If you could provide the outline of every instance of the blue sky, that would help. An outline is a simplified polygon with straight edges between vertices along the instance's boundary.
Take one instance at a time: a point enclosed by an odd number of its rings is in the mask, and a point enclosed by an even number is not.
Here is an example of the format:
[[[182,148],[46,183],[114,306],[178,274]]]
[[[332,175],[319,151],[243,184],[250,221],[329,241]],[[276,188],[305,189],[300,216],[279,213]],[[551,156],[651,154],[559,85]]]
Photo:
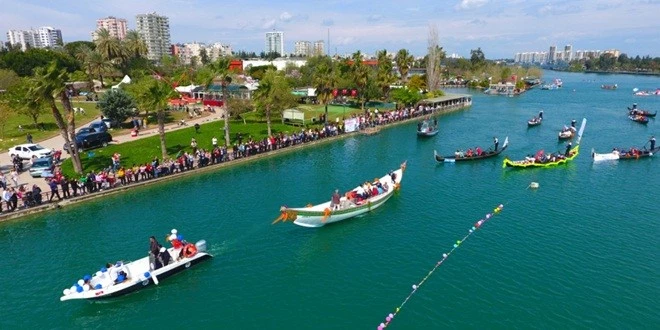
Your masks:
[[[601,50],[615,48],[630,55],[660,56],[660,0],[556,0],[552,1],[518,0],[366,1],[344,0],[309,1],[291,0],[287,1],[159,0],[54,1],[42,0],[3,0],[3,9],[0,13],[1,40],[6,41],[6,30],[50,26],[61,29],[65,42],[90,39],[90,33],[95,27],[96,19],[112,15],[128,19],[129,28],[135,28],[135,14],[154,12],[170,17],[172,42],[221,42],[231,44],[234,50],[263,51],[265,33],[274,29],[285,32],[285,51],[292,52],[294,40],[326,40],[329,28],[331,53],[347,54],[359,50],[370,55],[381,49],[396,50],[406,48],[416,55],[424,55],[430,25],[437,26],[441,44],[447,52],[469,57],[470,50],[481,47],[487,58],[512,58],[515,52],[534,51],[547,51],[552,43],[562,48],[567,44],[572,44],[574,50]]]

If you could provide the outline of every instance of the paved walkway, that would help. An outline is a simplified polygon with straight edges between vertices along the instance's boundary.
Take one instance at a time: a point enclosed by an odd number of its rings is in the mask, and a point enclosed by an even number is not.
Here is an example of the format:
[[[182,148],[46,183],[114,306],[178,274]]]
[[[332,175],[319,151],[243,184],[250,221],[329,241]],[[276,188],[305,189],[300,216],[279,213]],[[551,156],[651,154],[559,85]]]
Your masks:
[[[216,108],[216,112],[205,116],[186,120],[187,126],[182,126],[177,123],[168,124],[165,128],[166,132],[190,127],[196,123],[202,124],[214,121],[220,120],[224,113],[223,109]],[[119,135],[113,135],[113,144],[120,144],[125,142],[148,137],[153,136],[158,134],[158,128],[157,124],[152,124],[146,129],[141,130],[137,137],[131,137],[130,133]],[[30,165],[29,161],[24,161],[24,171],[19,176],[19,184],[27,183],[29,187],[36,183],[46,192],[46,186],[43,178],[35,178],[31,177],[28,170]],[[56,150],[62,150],[65,142],[62,136],[59,133],[57,136],[44,140],[35,142],[44,147]],[[11,159],[7,150],[3,150],[0,154],[0,170],[7,174],[11,168]],[[69,158],[69,155],[63,151],[61,158],[63,160]],[[90,122],[82,124],[78,124],[78,128],[86,127]],[[7,180],[9,184],[11,180]],[[112,130],[109,131],[112,135]]]

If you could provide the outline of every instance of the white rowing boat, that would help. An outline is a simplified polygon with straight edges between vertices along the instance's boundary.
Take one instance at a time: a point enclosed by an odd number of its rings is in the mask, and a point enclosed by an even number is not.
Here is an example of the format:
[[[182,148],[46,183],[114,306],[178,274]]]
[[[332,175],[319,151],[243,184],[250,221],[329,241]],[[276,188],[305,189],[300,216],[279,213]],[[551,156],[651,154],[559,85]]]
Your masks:
[[[331,201],[316,205],[311,205],[307,207],[295,208],[291,208],[284,206],[280,209],[281,215],[273,223],[280,221],[293,221],[294,224],[305,227],[321,227],[327,224],[344,220],[366,213],[379,207],[390,198],[399,187],[407,164],[404,162],[399,169],[385,175],[377,180],[383,188],[381,189],[376,188],[379,193],[365,199],[360,199],[350,198],[346,195],[340,198],[340,202],[337,206],[333,207]],[[356,192],[360,190],[360,185],[354,189],[350,192]]]
[[[195,243],[196,253],[179,258],[182,248],[177,249],[171,248],[167,250],[172,258],[169,264],[154,270],[149,256],[127,263],[119,262],[108,268],[104,267],[93,275],[87,275],[82,279],[78,280],[72,287],[64,289],[61,301],[81,299],[94,300],[121,296],[141,289],[148,286],[152,283],[158,284],[161,280],[185,270],[194,265],[213,257],[206,252],[206,242],[202,240]]]

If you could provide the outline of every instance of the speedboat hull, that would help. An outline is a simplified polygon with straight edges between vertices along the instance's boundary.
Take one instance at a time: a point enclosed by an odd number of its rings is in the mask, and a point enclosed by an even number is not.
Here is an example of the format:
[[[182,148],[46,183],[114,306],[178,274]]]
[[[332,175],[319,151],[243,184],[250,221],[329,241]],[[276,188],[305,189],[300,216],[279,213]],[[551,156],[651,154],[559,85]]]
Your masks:
[[[171,276],[186,270],[191,267],[197,264],[212,258],[212,255],[200,250],[194,255],[190,257],[184,257],[179,260],[176,259],[182,249],[175,249],[171,248],[167,250],[173,258],[171,263],[156,270],[152,270],[148,256],[129,263],[124,264],[122,269],[127,272],[127,278],[123,283],[114,284],[110,278],[109,274],[101,274],[97,273],[90,281],[92,288],[99,284],[101,288],[95,289],[91,288],[81,292],[75,292],[73,287],[60,298],[61,301],[85,299],[86,300],[98,300],[119,297],[142,289]]]

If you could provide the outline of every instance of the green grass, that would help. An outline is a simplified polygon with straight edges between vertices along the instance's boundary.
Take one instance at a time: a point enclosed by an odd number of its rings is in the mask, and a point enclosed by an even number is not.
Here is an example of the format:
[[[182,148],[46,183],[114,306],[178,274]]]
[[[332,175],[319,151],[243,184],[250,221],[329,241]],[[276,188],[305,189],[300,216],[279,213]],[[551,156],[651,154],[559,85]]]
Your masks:
[[[19,114],[15,114],[9,117],[4,129],[4,136],[0,136],[0,149],[5,150],[15,145],[27,142],[26,136],[29,132],[33,137],[33,141],[38,142],[59,135],[59,129],[49,108],[39,117],[39,121],[43,126],[44,131],[39,129],[32,124],[32,119],[27,116]],[[100,112],[96,107],[96,103],[82,102],[73,102],[72,107],[80,107],[85,109],[85,114],[76,114],[76,126],[80,126],[82,123],[86,123],[100,116]],[[58,103],[61,112],[63,112],[62,106]],[[20,124],[23,129],[22,133],[19,129]]]
[[[155,135],[146,138],[98,149],[89,150],[80,154],[84,172],[97,171],[111,166],[111,156],[116,152],[120,153],[122,165],[127,166],[149,162],[155,157],[161,158],[159,135]],[[192,126],[186,128],[166,133],[166,139],[168,154],[171,158],[181,151],[191,152],[190,143],[193,137],[198,141],[198,148],[210,149],[212,145],[211,140],[215,135],[220,145],[224,145],[224,121],[216,121],[211,123],[202,124],[198,134]],[[242,121],[230,121],[231,144],[237,142],[237,133],[242,133],[243,143],[251,137],[256,140],[264,139],[267,135],[267,127],[264,121],[254,119],[254,114],[248,114],[245,125]],[[298,132],[301,128],[283,124],[277,121],[272,124],[273,135],[281,132],[288,133]],[[77,176],[73,170],[71,159],[66,159],[62,165],[62,170],[65,175],[71,177]]]

